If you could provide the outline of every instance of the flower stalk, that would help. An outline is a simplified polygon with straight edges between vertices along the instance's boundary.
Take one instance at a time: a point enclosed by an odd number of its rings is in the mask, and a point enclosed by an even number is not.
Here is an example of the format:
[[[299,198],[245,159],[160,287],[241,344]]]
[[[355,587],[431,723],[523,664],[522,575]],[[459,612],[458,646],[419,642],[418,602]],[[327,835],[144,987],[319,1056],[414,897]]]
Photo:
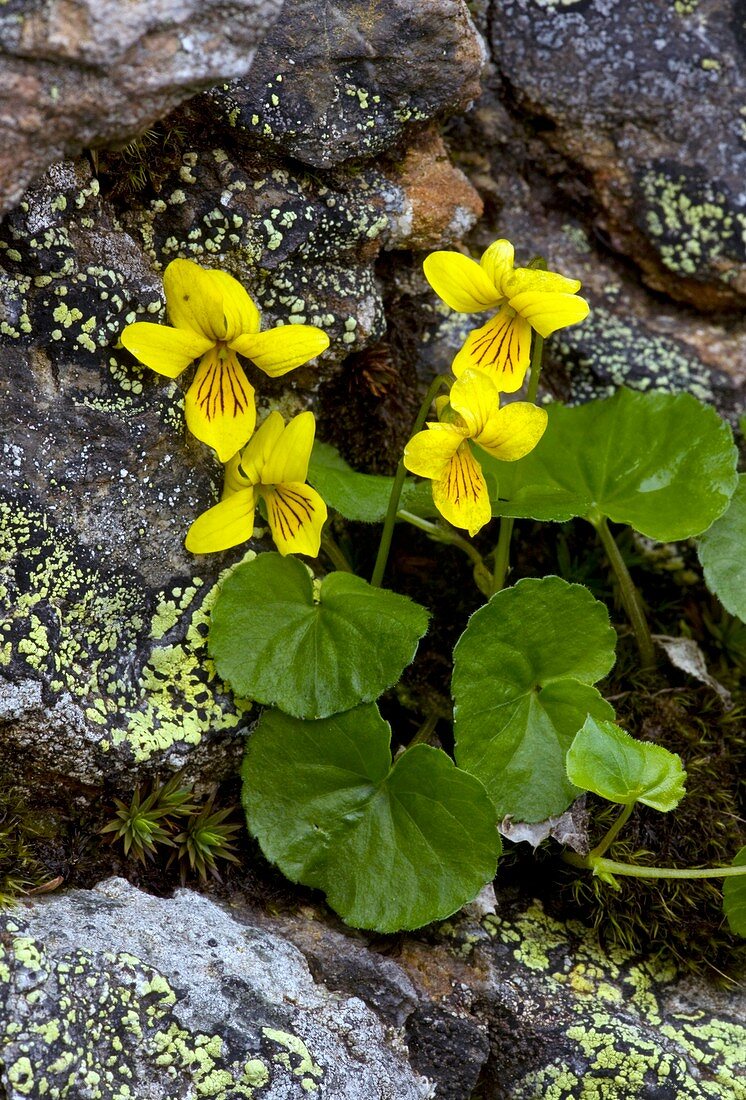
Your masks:
[[[387,563],[401,496],[407,471],[402,458],[398,464],[392,487],[376,560],[370,584],[376,587],[381,586]],[[438,375],[432,382],[415,420],[412,431],[413,436],[422,429],[433,401],[440,389],[451,385],[446,376]]]
[[[619,584],[621,598],[634,632],[637,643],[643,669],[653,668],[656,663],[654,644],[637,589],[632,579],[613,535],[604,516],[590,519],[602,542],[611,566]]]

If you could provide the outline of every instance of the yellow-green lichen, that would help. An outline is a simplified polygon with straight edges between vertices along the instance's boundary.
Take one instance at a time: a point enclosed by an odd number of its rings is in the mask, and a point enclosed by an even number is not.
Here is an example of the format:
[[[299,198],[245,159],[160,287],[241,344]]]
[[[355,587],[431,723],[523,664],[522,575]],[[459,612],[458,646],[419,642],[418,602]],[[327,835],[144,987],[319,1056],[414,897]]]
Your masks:
[[[84,1095],[90,1100],[134,1100],[157,1089],[160,1096],[189,1095],[198,1100],[258,1100],[257,1091],[269,1083],[272,1073],[258,1052],[232,1053],[219,1033],[188,1032],[172,1014],[177,997],[166,977],[127,952],[105,952],[103,972],[99,958],[78,949],[57,960],[46,956],[44,945],[18,935],[9,948],[0,946],[0,962],[13,977],[22,1002],[15,1020],[7,1011],[0,1022],[0,1045],[4,1050],[4,1070],[17,1095],[73,1100]],[[297,1065],[288,1071],[296,1078],[302,1065],[306,1077],[320,1074],[300,1039],[280,1032],[285,1047],[297,1056]],[[37,991],[46,998],[37,1012],[47,1015],[40,1021],[28,993],[30,984],[41,982]]]
[[[244,720],[249,704],[231,699],[206,652],[208,615],[218,592],[217,585],[203,595],[201,579],[156,595],[153,613],[137,579],[113,572],[105,573],[92,566],[71,540],[50,528],[44,515],[0,501],[0,585],[5,591],[5,612],[0,624],[0,644],[10,650],[9,664],[16,663],[19,674],[41,679],[56,694],[70,694],[90,722],[108,735],[99,742],[99,750],[125,744],[134,760],[143,761],[178,744],[197,744],[206,732],[235,729]],[[140,672],[132,674],[135,655],[150,650]]]
[[[658,1095],[684,1100],[742,1100],[746,1095],[746,1027],[740,1023],[699,1014],[666,1013],[666,992],[677,976],[673,966],[656,961],[641,963],[620,949],[603,949],[596,936],[577,922],[560,923],[547,915],[537,903],[516,917],[487,916],[482,926],[510,950],[515,962],[542,976],[540,996],[558,1019],[569,1019],[561,1034],[578,1048],[578,1063],[588,1066],[581,1080],[570,1070],[571,1056],[565,1066],[551,1065],[526,1073],[510,1090],[516,1100],[629,1100]],[[511,982],[521,986],[520,970],[511,969]]]

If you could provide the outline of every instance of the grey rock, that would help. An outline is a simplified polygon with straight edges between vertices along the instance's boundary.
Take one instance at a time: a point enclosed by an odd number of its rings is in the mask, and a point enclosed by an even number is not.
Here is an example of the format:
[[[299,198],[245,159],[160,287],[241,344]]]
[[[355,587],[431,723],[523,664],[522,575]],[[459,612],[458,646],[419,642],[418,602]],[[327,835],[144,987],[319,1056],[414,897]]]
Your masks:
[[[705,310],[742,307],[746,290],[746,207],[743,185],[746,157],[744,141],[744,45],[742,4],[718,0],[641,0],[633,5],[622,0],[511,0],[493,8],[491,46],[496,69],[495,85],[510,111],[522,118],[534,157],[574,202],[581,201],[594,225],[611,245],[637,263],[648,286]]]
[[[182,890],[170,901],[144,894],[117,878],[95,888],[31,903],[4,918],[0,954],[4,1002],[0,1011],[0,1081],[9,1100],[49,1097],[103,1100],[182,1098],[301,1100],[314,1094],[336,1100],[423,1100],[433,1094],[430,1083],[410,1068],[400,1036],[387,1031],[360,999],[332,993],[312,979],[301,953],[284,940],[257,927],[237,923],[231,915],[203,896]]]
[[[0,213],[18,202],[26,186],[51,163],[101,142],[127,141],[189,96],[214,83],[243,76],[250,67],[256,47],[281,11],[282,0],[138,0],[124,4],[99,0],[9,0],[0,14]]]
[[[210,92],[218,116],[245,137],[315,167],[326,168],[387,150],[412,127],[445,112],[462,109],[479,94],[484,49],[462,0],[391,0],[382,6],[360,0],[300,0],[289,6],[268,34],[251,74],[233,84]]]

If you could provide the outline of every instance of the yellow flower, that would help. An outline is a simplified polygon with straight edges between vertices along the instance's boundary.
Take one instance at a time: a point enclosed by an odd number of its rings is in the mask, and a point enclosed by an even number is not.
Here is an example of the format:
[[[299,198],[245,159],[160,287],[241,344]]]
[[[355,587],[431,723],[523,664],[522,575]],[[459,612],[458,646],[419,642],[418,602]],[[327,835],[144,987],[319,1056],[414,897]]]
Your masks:
[[[451,388],[449,399],[441,398],[437,404],[439,416],[448,416],[444,422],[432,423],[410,440],[404,451],[404,465],[411,473],[431,479],[434,503],[446,520],[457,527],[466,528],[472,536],[491,519],[491,507],[485,478],[468,442],[472,440],[496,458],[505,461],[517,460],[531,451],[543,435],[547,421],[547,412],[528,402],[515,402],[500,409],[498,389],[490,376],[480,370],[467,369]]]
[[[178,377],[195,358],[201,361],[184,400],[187,427],[200,440],[216,449],[219,460],[226,462],[248,441],[254,429],[256,418],[254,391],[238,361],[237,353],[249,359],[266,374],[276,378],[306,362],[327,348],[330,340],[319,328],[306,325],[288,325],[260,332],[260,312],[239,282],[224,272],[204,269],[190,260],[176,259],[164,271],[164,287],[168,312],[173,328],[146,322],[135,322],[122,331],[121,342],[141,363],[170,378]]]
[[[327,516],[326,506],[316,490],[305,484],[315,430],[315,417],[309,412],[298,414],[286,426],[279,412],[271,412],[246,447],[226,465],[223,499],[199,517],[190,528],[185,543],[187,549],[195,553],[206,553],[228,549],[250,538],[253,532],[255,507],[261,497],[265,503],[269,525],[276,545],[281,554],[297,553],[315,556],[319,553],[321,531]]]
[[[545,338],[557,330],[581,322],[589,312],[588,302],[576,295],[582,283],[548,271],[514,267],[514,248],[509,241],[503,239],[493,242],[478,262],[457,252],[440,251],[429,254],[423,265],[426,278],[439,297],[454,310],[467,313],[498,309],[497,313],[482,327],[471,332],[451,366],[457,378],[469,367],[489,372],[500,391],[515,393],[521,386],[530,362],[532,329]]]

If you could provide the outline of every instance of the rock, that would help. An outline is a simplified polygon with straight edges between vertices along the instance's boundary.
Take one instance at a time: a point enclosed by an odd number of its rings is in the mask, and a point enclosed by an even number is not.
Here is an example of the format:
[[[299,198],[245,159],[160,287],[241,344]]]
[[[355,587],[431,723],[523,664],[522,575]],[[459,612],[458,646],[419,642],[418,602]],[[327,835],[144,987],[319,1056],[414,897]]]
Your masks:
[[[743,20],[741,3],[647,0],[631,6],[622,0],[508,0],[492,22],[491,47],[496,69],[493,85],[513,116],[520,117],[535,160],[573,202],[582,204],[589,221],[613,249],[635,261],[647,286],[703,310],[742,309],[746,296],[746,208],[742,192],[746,158],[743,109]]]
[[[244,136],[253,138],[263,146],[317,168],[329,168],[354,158],[367,157],[391,148],[410,128],[447,111],[464,109],[480,92],[479,77],[485,54],[465,4],[459,0],[421,0],[414,6],[407,0],[392,0],[378,7],[361,0],[298,0],[289,6],[268,34],[251,73],[232,85],[210,92],[218,117]]]
[[[142,893],[119,878],[95,888],[37,902],[2,918],[4,930],[0,950],[5,1002],[0,1013],[0,1080],[8,1100],[48,1096],[102,1100],[185,1098],[300,1100],[317,1093],[331,1100],[423,1100],[432,1095],[431,1085],[409,1067],[404,1046],[358,998],[335,994],[313,980],[299,951],[276,935],[238,922],[208,899],[184,890],[168,901]]]
[[[139,0],[125,4],[101,0],[12,0],[1,5],[0,25],[0,214],[18,202],[26,186],[50,164],[101,142],[128,141],[183,100],[213,83],[246,75],[257,46],[280,13],[281,0],[212,0],[208,4],[197,0]]]
[[[475,1089],[487,1100],[577,1100],[581,1088],[604,1100],[698,1100],[739,1098],[746,1046],[742,989],[716,990],[705,980],[678,976],[672,965],[602,949],[595,934],[575,923],[554,920],[536,903],[511,907],[477,921],[462,914],[437,927],[383,944],[354,931],[329,928],[328,917],[308,906],[294,915],[268,917],[234,899],[230,911],[199,894],[181,889],[172,899],[155,898],[115,878],[93,889],[35,899],[0,917],[0,962],[4,1002],[0,1011],[0,1081],[9,1100],[50,1096],[114,1100],[125,1097],[300,1098],[310,1093],[341,1100],[437,1097],[441,1100],[469,1100]]]

